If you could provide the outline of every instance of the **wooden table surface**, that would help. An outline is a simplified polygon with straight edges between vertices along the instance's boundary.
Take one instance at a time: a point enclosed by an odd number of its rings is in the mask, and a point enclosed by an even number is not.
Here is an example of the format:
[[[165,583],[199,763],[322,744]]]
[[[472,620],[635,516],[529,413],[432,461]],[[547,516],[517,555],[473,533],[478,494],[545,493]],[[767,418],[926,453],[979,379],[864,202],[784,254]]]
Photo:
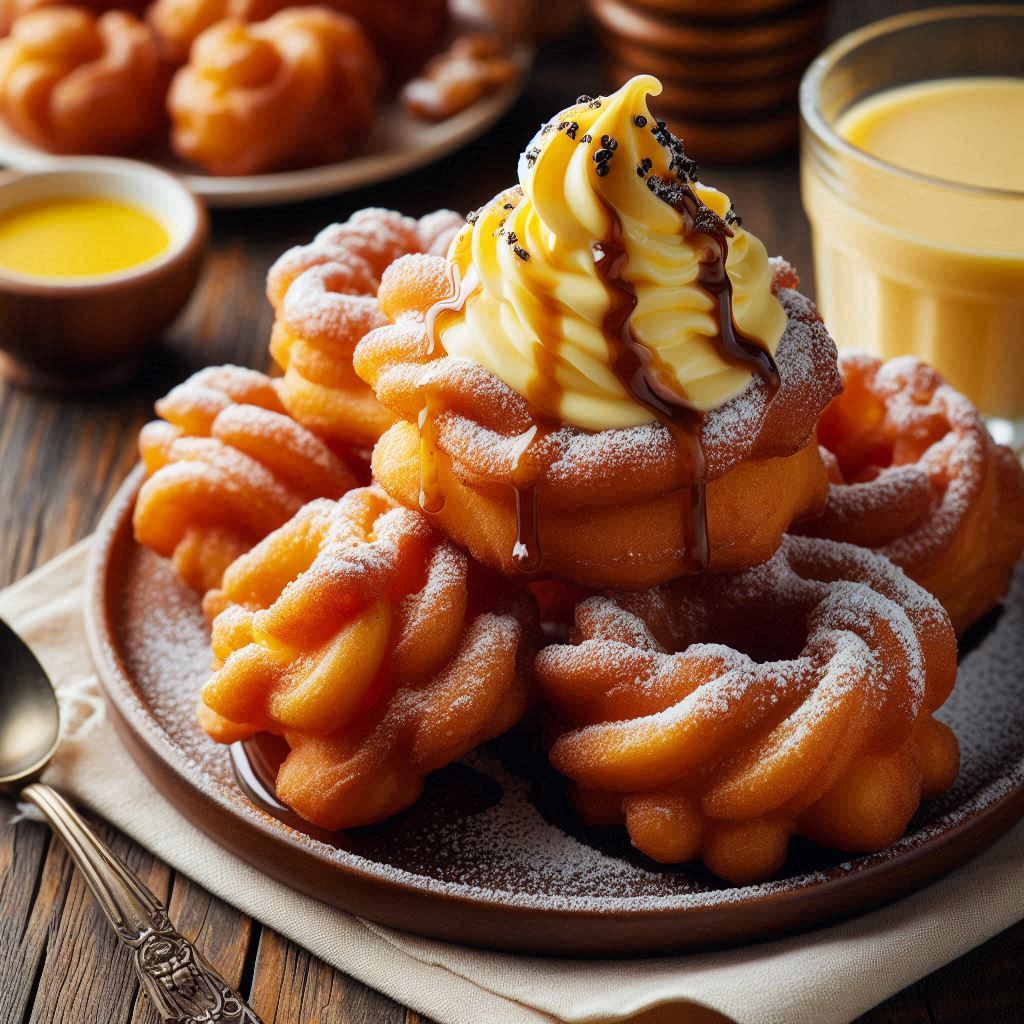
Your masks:
[[[233,362],[265,368],[271,316],[262,290],[266,268],[286,246],[309,239],[321,226],[366,205],[390,206],[416,215],[446,204],[465,211],[487,200],[513,177],[517,154],[538,124],[581,93],[600,91],[592,49],[585,35],[545,46],[526,94],[500,126],[460,154],[410,176],[338,198],[274,210],[217,213],[214,217],[214,245],[205,275],[192,304],[139,377],[118,393],[86,398],[55,398],[0,386],[0,586],[15,580],[90,532],[115,489],[136,460],[135,438],[157,397],[202,365]],[[157,1019],[138,991],[127,952],[119,948],[62,847],[38,824],[0,828],[0,1024],[151,1024]],[[218,900],[100,821],[97,829],[168,905],[176,923],[244,993],[267,1024],[396,1024],[421,1018],[319,961],[305,951]],[[862,1018],[863,1024],[958,1024],[1024,1021],[1024,927],[1022,923],[891,999]],[[804,290],[813,294],[808,229],[799,201],[796,156],[740,169],[704,168],[704,179],[729,192],[748,226],[764,240],[770,252],[785,254],[804,274]],[[832,35],[880,16],[925,4],[833,0]]]

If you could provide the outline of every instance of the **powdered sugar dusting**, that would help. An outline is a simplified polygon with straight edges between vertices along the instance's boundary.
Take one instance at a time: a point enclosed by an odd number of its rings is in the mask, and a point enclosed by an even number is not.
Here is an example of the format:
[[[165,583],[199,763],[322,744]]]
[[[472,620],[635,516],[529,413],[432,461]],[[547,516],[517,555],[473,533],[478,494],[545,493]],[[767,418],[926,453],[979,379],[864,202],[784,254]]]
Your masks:
[[[293,832],[292,836],[341,864],[391,882],[469,899],[496,899],[509,906],[535,906],[578,912],[650,912],[701,907],[803,888],[909,851],[982,811],[1024,783],[1024,566],[1019,566],[1004,611],[979,644],[962,659],[957,687],[939,714],[958,734],[963,757],[960,778],[944,796],[921,807],[908,832],[891,851],[850,860],[806,847],[796,848],[782,879],[740,889],[723,886],[698,869],[665,870],[644,860],[616,835],[583,830],[561,805],[556,779],[519,768],[529,742],[517,736],[490,745],[433,779],[422,802],[410,813],[367,834],[364,830],[341,838],[344,849]],[[194,784],[242,816],[271,829],[292,832],[250,805],[234,784],[225,750],[206,738],[194,722],[193,706],[210,667],[207,630],[196,596],[177,583],[166,563],[144,551],[133,558],[121,597],[119,649],[137,683],[137,692],[152,714],[152,733]],[[454,813],[454,795],[475,787],[492,794],[480,808]],[[164,596],[155,606],[147,597],[156,586]]]

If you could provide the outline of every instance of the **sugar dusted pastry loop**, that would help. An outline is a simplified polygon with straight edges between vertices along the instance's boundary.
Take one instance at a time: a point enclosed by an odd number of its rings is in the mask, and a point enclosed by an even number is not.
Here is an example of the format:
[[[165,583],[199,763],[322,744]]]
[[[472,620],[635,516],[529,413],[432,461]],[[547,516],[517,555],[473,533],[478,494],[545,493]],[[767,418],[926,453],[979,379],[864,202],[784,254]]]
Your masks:
[[[152,139],[165,123],[164,103],[169,77],[154,32],[134,15],[120,10],[97,15],[85,8],[57,6],[32,11],[17,19],[8,38],[0,41],[0,112],[11,127],[34,144],[55,153],[122,153]]]
[[[444,250],[464,220],[452,211],[439,211],[417,220],[384,209],[367,209],[356,212],[348,221],[324,228],[311,243],[289,249],[275,262],[268,275],[267,294],[276,312],[270,352],[285,372],[281,395],[287,408],[299,421],[329,437],[359,447],[370,447],[394,420],[352,368],[354,346],[370,330],[387,322],[376,297],[382,272],[393,261],[408,253]]]
[[[381,74],[379,64],[361,27],[350,18],[320,7],[293,7],[257,24],[228,20],[215,23],[196,39],[187,65],[177,72],[167,100],[173,124],[172,143],[178,155],[217,175],[247,175],[342,160],[367,133],[374,115]]]
[[[421,493],[421,436],[416,424],[424,405],[429,409],[444,505],[435,521],[484,563],[513,575],[517,525],[513,487],[527,442],[532,482],[540,493],[538,529],[545,573],[589,586],[643,587],[688,571],[684,517],[686,475],[677,444],[667,429],[656,423],[593,433],[566,425],[530,442],[535,421],[526,399],[477,362],[448,354],[429,337],[424,318],[432,307],[452,294],[452,282],[443,259],[412,254],[389,266],[378,292],[382,311],[393,322],[369,333],[356,347],[355,369],[400,421],[383,436],[374,453],[374,472],[384,488],[402,503],[415,508]],[[753,379],[740,396],[705,414],[701,434],[708,484],[708,518],[712,568],[736,569],[769,557],[792,520],[821,506],[827,484],[813,434],[817,413],[839,389],[834,346],[811,303],[792,289],[776,287],[788,324],[775,354],[783,384],[774,396],[760,379]]]
[[[803,532],[869,547],[882,552],[943,603],[960,633],[1001,599],[1008,587],[1011,572],[1024,547],[1024,470],[1014,453],[993,441],[976,409],[932,368],[911,356],[884,362],[860,353],[844,353],[839,361],[846,388],[824,411],[819,422],[819,439],[831,479],[828,502],[820,517],[800,528]]]
[[[259,372],[231,366],[204,369],[156,403],[161,419],[148,424],[140,433],[139,448],[148,476],[138,496],[133,521],[137,541],[174,561],[177,572],[188,585],[205,592],[219,585],[224,570],[243,552],[291,517],[307,501],[320,496],[338,497],[358,484],[352,469],[323,441],[289,417],[278,397],[277,383]]]
[[[215,739],[229,741],[259,729],[283,735],[292,749],[277,777],[277,795],[306,819],[332,830],[376,822],[410,806],[421,793],[425,776],[514,725],[526,710],[532,656],[536,646],[536,609],[527,591],[501,582],[471,565],[466,555],[440,537],[421,514],[396,506],[382,491],[373,487],[351,491],[338,502],[314,501],[226,571],[222,589],[212,600],[222,611],[213,624],[213,647],[220,666],[203,692],[202,724]]]
[[[651,76],[637,76],[609,97],[582,97],[542,126],[518,161],[518,181],[475,212],[442,261],[423,257],[397,260],[381,280],[380,307],[394,323],[367,334],[355,354],[356,371],[400,420],[383,435],[374,452],[374,471],[383,488],[405,505],[422,508],[480,561],[505,573],[544,574],[587,587],[645,587],[691,572],[735,570],[768,559],[792,522],[821,508],[827,483],[814,436],[817,415],[839,388],[834,347],[812,305],[789,287],[793,269],[772,264],[761,241],[743,228],[726,195],[701,183],[681,141],[651,116],[646,99],[662,88]]]
[[[921,799],[935,796],[951,784],[958,768],[958,746],[950,730],[931,716],[950,693],[956,673],[955,636],[942,606],[883,557],[852,545],[790,536],[769,563],[734,576],[687,578],[647,592],[590,598],[577,606],[573,645],[547,647],[535,661],[539,685],[558,725],[550,755],[553,765],[572,779],[581,811],[588,820],[625,823],[634,844],[654,859],[669,863],[701,858],[719,876],[738,883],[770,877],[782,866],[791,836],[800,834],[837,849],[867,851],[885,848],[900,836]]]

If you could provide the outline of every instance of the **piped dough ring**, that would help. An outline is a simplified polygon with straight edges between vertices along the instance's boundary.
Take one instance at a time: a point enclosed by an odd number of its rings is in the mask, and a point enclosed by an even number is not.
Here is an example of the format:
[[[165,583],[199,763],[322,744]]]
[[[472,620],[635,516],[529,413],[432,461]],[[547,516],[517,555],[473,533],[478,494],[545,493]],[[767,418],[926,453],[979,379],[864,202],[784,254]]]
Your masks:
[[[576,804],[587,821],[625,824],[635,845],[658,862],[677,862],[701,858],[713,872],[736,884],[769,877],[781,868],[792,835],[806,836],[834,848],[864,852],[884,848],[901,835],[921,799],[935,796],[951,785],[958,769],[958,746],[952,732],[932,716],[950,693],[956,674],[955,635],[942,605],[883,557],[861,548],[818,539],[787,537],[770,562],[731,577],[690,577],[641,593],[588,598],[577,606],[572,643],[543,649],[535,664],[541,696],[552,716],[551,763],[572,780]]]
[[[234,365],[202,369],[156,404],[161,419],[145,425],[139,436],[140,453],[148,475],[137,498],[133,519],[136,541],[173,560],[178,573],[189,586],[205,592],[218,585],[227,566],[315,497],[339,497],[358,484],[356,470],[325,442],[289,416],[279,398],[278,383],[258,372]]]
[[[994,442],[980,415],[967,398],[948,385],[936,370],[909,355],[884,362],[866,354],[845,352],[839,361],[846,388],[824,411],[819,422],[819,439],[830,476],[829,499],[819,518],[800,526],[800,532],[861,545],[882,552],[943,603],[959,634],[1005,596],[1013,566],[1024,548],[1024,468],[1011,450]]]
[[[281,393],[285,407],[298,421],[335,441],[368,450],[394,420],[352,368],[354,346],[369,330],[387,323],[376,298],[381,275],[391,262],[409,252],[443,252],[464,221],[459,215],[445,209],[416,220],[389,210],[370,208],[356,212],[348,221],[324,228],[311,243],[287,250],[273,265],[267,278],[267,295],[276,312],[270,346],[271,354],[284,372]]]
[[[421,444],[415,423],[429,395],[437,457],[437,489],[445,501],[434,521],[483,563],[511,575],[517,572],[512,557],[518,534],[516,466],[534,420],[523,398],[478,363],[449,356],[430,344],[423,316],[450,288],[443,259],[408,255],[386,271],[379,294],[383,312],[395,322],[370,332],[356,347],[355,369],[374,389],[380,402],[401,419],[379,441],[372,460],[375,478],[398,502],[416,508],[420,497]],[[775,355],[783,383],[774,396],[756,376],[741,395],[705,415],[700,436],[706,462],[710,571],[734,570],[769,559],[790,523],[821,508],[828,488],[814,433],[818,414],[840,387],[835,348],[812,304],[789,286],[796,283],[791,267],[778,260],[773,266],[776,292],[788,316],[788,325]],[[688,480],[675,439],[658,423],[591,434],[568,426],[547,435],[529,448],[537,495],[537,530],[544,559],[542,574],[593,587],[644,588],[692,571],[687,552],[684,510],[689,499]]]
[[[354,489],[339,501],[316,500],[231,566],[211,603],[221,610],[213,625],[213,648],[219,667],[203,691],[200,721],[213,738],[227,743],[261,730],[284,736],[291,749],[277,778],[277,796],[307,820],[331,830],[370,824],[407,808],[419,797],[425,776],[513,726],[526,710],[538,633],[536,606],[528,590],[493,577],[440,535],[421,514],[399,507],[377,487]]]

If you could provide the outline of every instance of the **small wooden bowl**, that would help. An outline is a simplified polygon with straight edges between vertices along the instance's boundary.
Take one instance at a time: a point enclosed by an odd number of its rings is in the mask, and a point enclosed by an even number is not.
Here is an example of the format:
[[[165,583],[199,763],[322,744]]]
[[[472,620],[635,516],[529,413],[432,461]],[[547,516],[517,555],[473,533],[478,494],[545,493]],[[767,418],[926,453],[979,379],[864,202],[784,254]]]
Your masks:
[[[0,374],[18,384],[51,389],[72,390],[107,387],[129,375],[138,365],[146,351],[185,306],[198,280],[209,231],[205,209],[177,178],[152,166],[127,160],[91,159],[70,161],[58,169],[13,176],[0,185],[0,214],[27,203],[63,197],[95,197],[125,202],[143,210],[162,224],[170,236],[167,248],[152,259],[123,271],[87,277],[51,278],[24,275],[0,269]]]

